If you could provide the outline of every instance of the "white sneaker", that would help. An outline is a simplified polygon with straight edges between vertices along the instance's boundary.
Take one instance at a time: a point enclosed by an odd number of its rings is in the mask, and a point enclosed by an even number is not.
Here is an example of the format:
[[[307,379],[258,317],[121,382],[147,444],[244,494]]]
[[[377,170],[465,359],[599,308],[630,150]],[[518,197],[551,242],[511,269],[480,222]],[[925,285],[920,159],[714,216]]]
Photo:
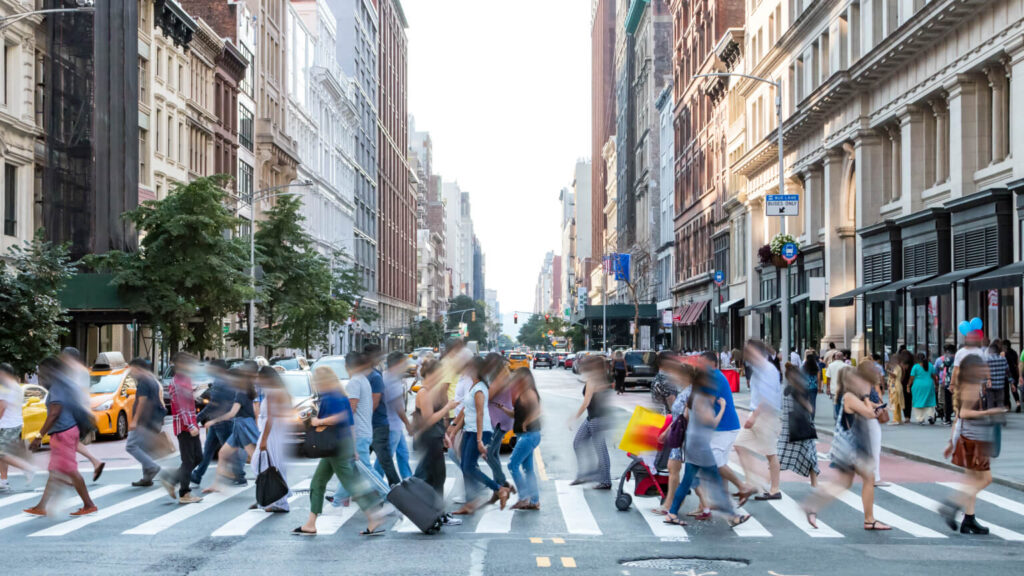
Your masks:
[[[449,526],[459,526],[463,524],[463,520],[455,517],[447,513],[442,516],[442,524]]]
[[[0,492],[5,492],[10,490],[9,482],[6,480],[0,480]]]

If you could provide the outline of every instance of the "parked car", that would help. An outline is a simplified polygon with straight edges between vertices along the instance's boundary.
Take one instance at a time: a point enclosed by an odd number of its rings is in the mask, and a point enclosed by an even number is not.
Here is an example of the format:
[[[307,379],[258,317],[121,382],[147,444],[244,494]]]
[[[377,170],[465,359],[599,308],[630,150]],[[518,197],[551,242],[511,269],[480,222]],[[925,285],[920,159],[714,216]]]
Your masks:
[[[553,355],[556,361],[557,366],[562,367],[564,366],[564,361],[568,354],[565,352],[555,352]]]
[[[563,368],[570,369],[574,368],[576,356],[576,354],[568,354],[564,359],[562,363]]]
[[[546,352],[538,352],[534,355],[533,364],[534,369],[538,368],[543,365],[550,369],[551,369],[555,366],[556,362],[552,355]]]
[[[26,441],[30,441],[37,437],[45,421],[47,414],[45,403],[48,393],[44,387],[36,384],[22,384],[23,399],[22,414],[23,418],[22,439]],[[41,442],[48,444],[50,436],[45,436]]]
[[[322,356],[314,362],[310,368],[311,371],[322,365],[329,367],[333,370],[339,379],[344,383],[348,381],[350,377],[346,368],[345,357],[341,355],[329,355],[327,356]]]
[[[128,424],[132,417],[137,383],[125,367],[117,370],[96,372],[90,374],[90,403],[96,423],[98,435],[112,436],[119,440],[124,439],[128,433]]]
[[[270,360],[270,366],[280,366],[287,370],[310,370],[310,365],[304,356],[283,356],[281,357],[272,357]]]
[[[316,396],[313,389],[312,382],[312,372],[304,370],[297,370],[281,373],[281,377],[288,392],[291,397],[293,407],[297,415],[307,412],[312,413],[316,405]]]
[[[630,386],[645,385],[649,387],[658,371],[656,364],[657,352],[650,350],[632,350],[625,353],[624,358],[626,365],[626,386]]]

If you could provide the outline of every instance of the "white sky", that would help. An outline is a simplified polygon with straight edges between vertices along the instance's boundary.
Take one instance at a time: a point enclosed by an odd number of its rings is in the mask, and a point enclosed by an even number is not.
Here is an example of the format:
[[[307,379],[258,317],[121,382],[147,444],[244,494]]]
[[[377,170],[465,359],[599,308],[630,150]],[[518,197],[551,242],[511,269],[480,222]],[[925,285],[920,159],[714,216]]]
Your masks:
[[[417,130],[430,132],[433,141],[434,171],[447,180],[457,180],[462,189],[470,192],[474,227],[486,257],[486,287],[497,290],[506,333],[516,337],[519,327],[512,324],[512,310],[532,311],[537,276],[546,251],[561,252],[559,190],[571,185],[575,160],[590,156],[590,0],[516,0],[510,3],[487,0],[401,0],[409,23],[409,112],[415,117]]]

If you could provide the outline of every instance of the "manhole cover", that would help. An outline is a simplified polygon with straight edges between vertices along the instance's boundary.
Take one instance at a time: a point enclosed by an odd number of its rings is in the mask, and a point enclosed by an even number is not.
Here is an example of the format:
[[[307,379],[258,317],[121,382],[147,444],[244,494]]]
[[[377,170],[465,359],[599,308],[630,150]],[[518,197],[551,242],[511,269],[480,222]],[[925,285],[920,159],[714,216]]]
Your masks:
[[[740,559],[691,557],[657,557],[655,558],[644,558],[624,561],[620,562],[622,566],[628,567],[667,570],[692,570],[696,572],[725,568],[739,568],[748,566],[750,562]]]

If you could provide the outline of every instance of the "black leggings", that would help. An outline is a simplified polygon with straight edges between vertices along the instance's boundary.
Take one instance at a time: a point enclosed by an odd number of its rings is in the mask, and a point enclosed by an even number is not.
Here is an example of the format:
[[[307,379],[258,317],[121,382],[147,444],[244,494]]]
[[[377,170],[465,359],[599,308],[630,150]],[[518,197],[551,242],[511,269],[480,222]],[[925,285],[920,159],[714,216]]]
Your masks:
[[[415,448],[421,458],[413,475],[423,480],[433,488],[442,498],[446,476],[446,467],[443,442],[443,433],[439,434],[434,431],[430,430],[415,439]]]
[[[177,435],[179,449],[181,456],[181,465],[178,471],[178,480],[180,484],[179,492],[179,496],[184,496],[190,493],[190,487],[191,475],[193,471],[203,459],[201,442],[199,436],[192,436],[187,430]]]

